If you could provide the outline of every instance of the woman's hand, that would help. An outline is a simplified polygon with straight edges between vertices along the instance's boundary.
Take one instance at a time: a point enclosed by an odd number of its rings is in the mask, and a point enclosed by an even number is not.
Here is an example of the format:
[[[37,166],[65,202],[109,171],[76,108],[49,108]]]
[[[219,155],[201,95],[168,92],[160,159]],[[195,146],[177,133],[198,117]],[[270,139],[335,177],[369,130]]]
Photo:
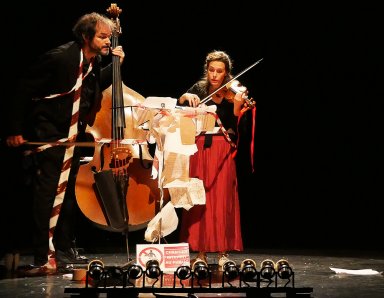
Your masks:
[[[247,97],[247,91],[243,92],[238,92],[234,97],[233,104],[234,102],[234,114],[235,116],[239,116],[240,114],[240,112],[245,102],[245,100]]]
[[[186,101],[188,101],[189,106],[192,107],[197,107],[200,103],[200,98],[196,94],[190,93],[185,93],[179,98],[179,102],[182,106],[185,102]]]

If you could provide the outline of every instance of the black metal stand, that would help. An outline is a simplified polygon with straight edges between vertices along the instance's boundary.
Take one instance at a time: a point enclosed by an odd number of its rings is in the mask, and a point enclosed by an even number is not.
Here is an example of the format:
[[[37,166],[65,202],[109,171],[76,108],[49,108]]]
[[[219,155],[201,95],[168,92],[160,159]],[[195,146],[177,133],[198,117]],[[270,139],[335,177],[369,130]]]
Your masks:
[[[203,278],[194,271],[190,271],[180,272],[191,269],[185,266],[179,267],[173,274],[174,281],[172,286],[163,286],[163,273],[159,268],[155,276],[151,275],[154,271],[143,270],[136,264],[131,264],[131,266],[120,268],[116,267],[104,268],[100,271],[100,267],[95,267],[97,271],[93,272],[91,267],[87,272],[85,286],[82,288],[65,288],[64,293],[72,293],[71,297],[99,297],[100,294],[106,294],[107,297],[138,297],[140,293],[151,293],[157,297],[176,297],[177,294],[184,295],[178,297],[196,297],[195,294],[204,293],[243,293],[247,297],[258,298],[256,297],[266,298],[278,293],[283,294],[288,298],[293,297],[310,297],[314,289],[309,287],[299,288],[294,288],[294,273],[292,269],[289,276],[282,275],[278,272],[273,273],[270,277],[266,278],[262,276],[261,272],[257,272],[251,279],[243,270],[237,270],[238,276],[231,275],[230,278],[223,272],[222,282],[212,286],[211,271]],[[182,281],[188,281],[190,285],[186,286]],[[176,283],[176,279],[180,279],[180,283]],[[143,282],[138,282],[141,277]]]

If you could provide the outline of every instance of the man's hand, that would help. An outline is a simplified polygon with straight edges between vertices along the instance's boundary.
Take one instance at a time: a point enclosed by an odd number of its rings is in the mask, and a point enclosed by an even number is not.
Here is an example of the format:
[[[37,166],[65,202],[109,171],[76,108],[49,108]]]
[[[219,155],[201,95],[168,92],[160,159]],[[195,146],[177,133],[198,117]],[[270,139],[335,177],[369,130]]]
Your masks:
[[[27,142],[23,137],[22,135],[16,135],[14,136],[8,136],[6,140],[6,144],[10,147],[17,147],[21,145],[26,142]]]

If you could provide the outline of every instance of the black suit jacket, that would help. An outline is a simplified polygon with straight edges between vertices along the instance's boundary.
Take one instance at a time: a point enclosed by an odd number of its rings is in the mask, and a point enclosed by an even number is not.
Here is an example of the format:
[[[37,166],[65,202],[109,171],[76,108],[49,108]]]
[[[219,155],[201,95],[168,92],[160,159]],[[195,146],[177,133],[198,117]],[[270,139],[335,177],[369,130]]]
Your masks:
[[[62,94],[71,90],[76,82],[78,75],[81,48],[76,42],[72,41],[49,51],[43,54],[33,65],[29,67],[20,81],[10,108],[8,124],[9,126],[8,135],[14,135],[23,134],[29,141],[56,141],[61,138],[67,137],[71,121],[74,92],[50,99],[43,98],[53,94]],[[85,130],[87,124],[92,126],[97,112],[101,108],[102,91],[111,85],[112,79],[112,68],[110,64],[103,68],[101,62],[101,56],[94,60],[92,71],[83,81],[81,98],[82,106],[80,113],[80,119],[82,123],[80,130]]]

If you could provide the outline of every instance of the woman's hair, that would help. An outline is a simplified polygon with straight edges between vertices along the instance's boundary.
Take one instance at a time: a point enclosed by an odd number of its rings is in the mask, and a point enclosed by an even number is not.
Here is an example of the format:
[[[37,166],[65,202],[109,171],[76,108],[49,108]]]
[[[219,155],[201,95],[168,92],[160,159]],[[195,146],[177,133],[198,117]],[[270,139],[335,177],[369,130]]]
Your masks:
[[[99,23],[103,23],[109,25],[112,30],[116,27],[113,21],[105,16],[95,12],[91,12],[93,13],[86,14],[80,17],[72,29],[72,31],[77,42],[82,46],[83,46],[85,38],[89,40],[93,39],[96,33],[96,28]]]
[[[199,85],[204,89],[207,91],[209,86],[207,75],[209,66],[210,63],[214,61],[219,61],[223,63],[224,63],[226,72],[223,82],[224,83],[228,82],[233,77],[231,71],[232,73],[232,67],[233,63],[231,59],[227,53],[223,51],[216,50],[212,50],[214,51],[209,52],[206,57],[203,71],[203,75],[199,81]]]
[[[207,54],[205,61],[204,72],[204,74],[207,74],[208,69],[210,62],[215,61],[219,61],[223,63],[224,63],[226,71],[229,74],[231,74],[232,70],[232,61],[228,54],[223,51],[219,51],[215,50]]]

